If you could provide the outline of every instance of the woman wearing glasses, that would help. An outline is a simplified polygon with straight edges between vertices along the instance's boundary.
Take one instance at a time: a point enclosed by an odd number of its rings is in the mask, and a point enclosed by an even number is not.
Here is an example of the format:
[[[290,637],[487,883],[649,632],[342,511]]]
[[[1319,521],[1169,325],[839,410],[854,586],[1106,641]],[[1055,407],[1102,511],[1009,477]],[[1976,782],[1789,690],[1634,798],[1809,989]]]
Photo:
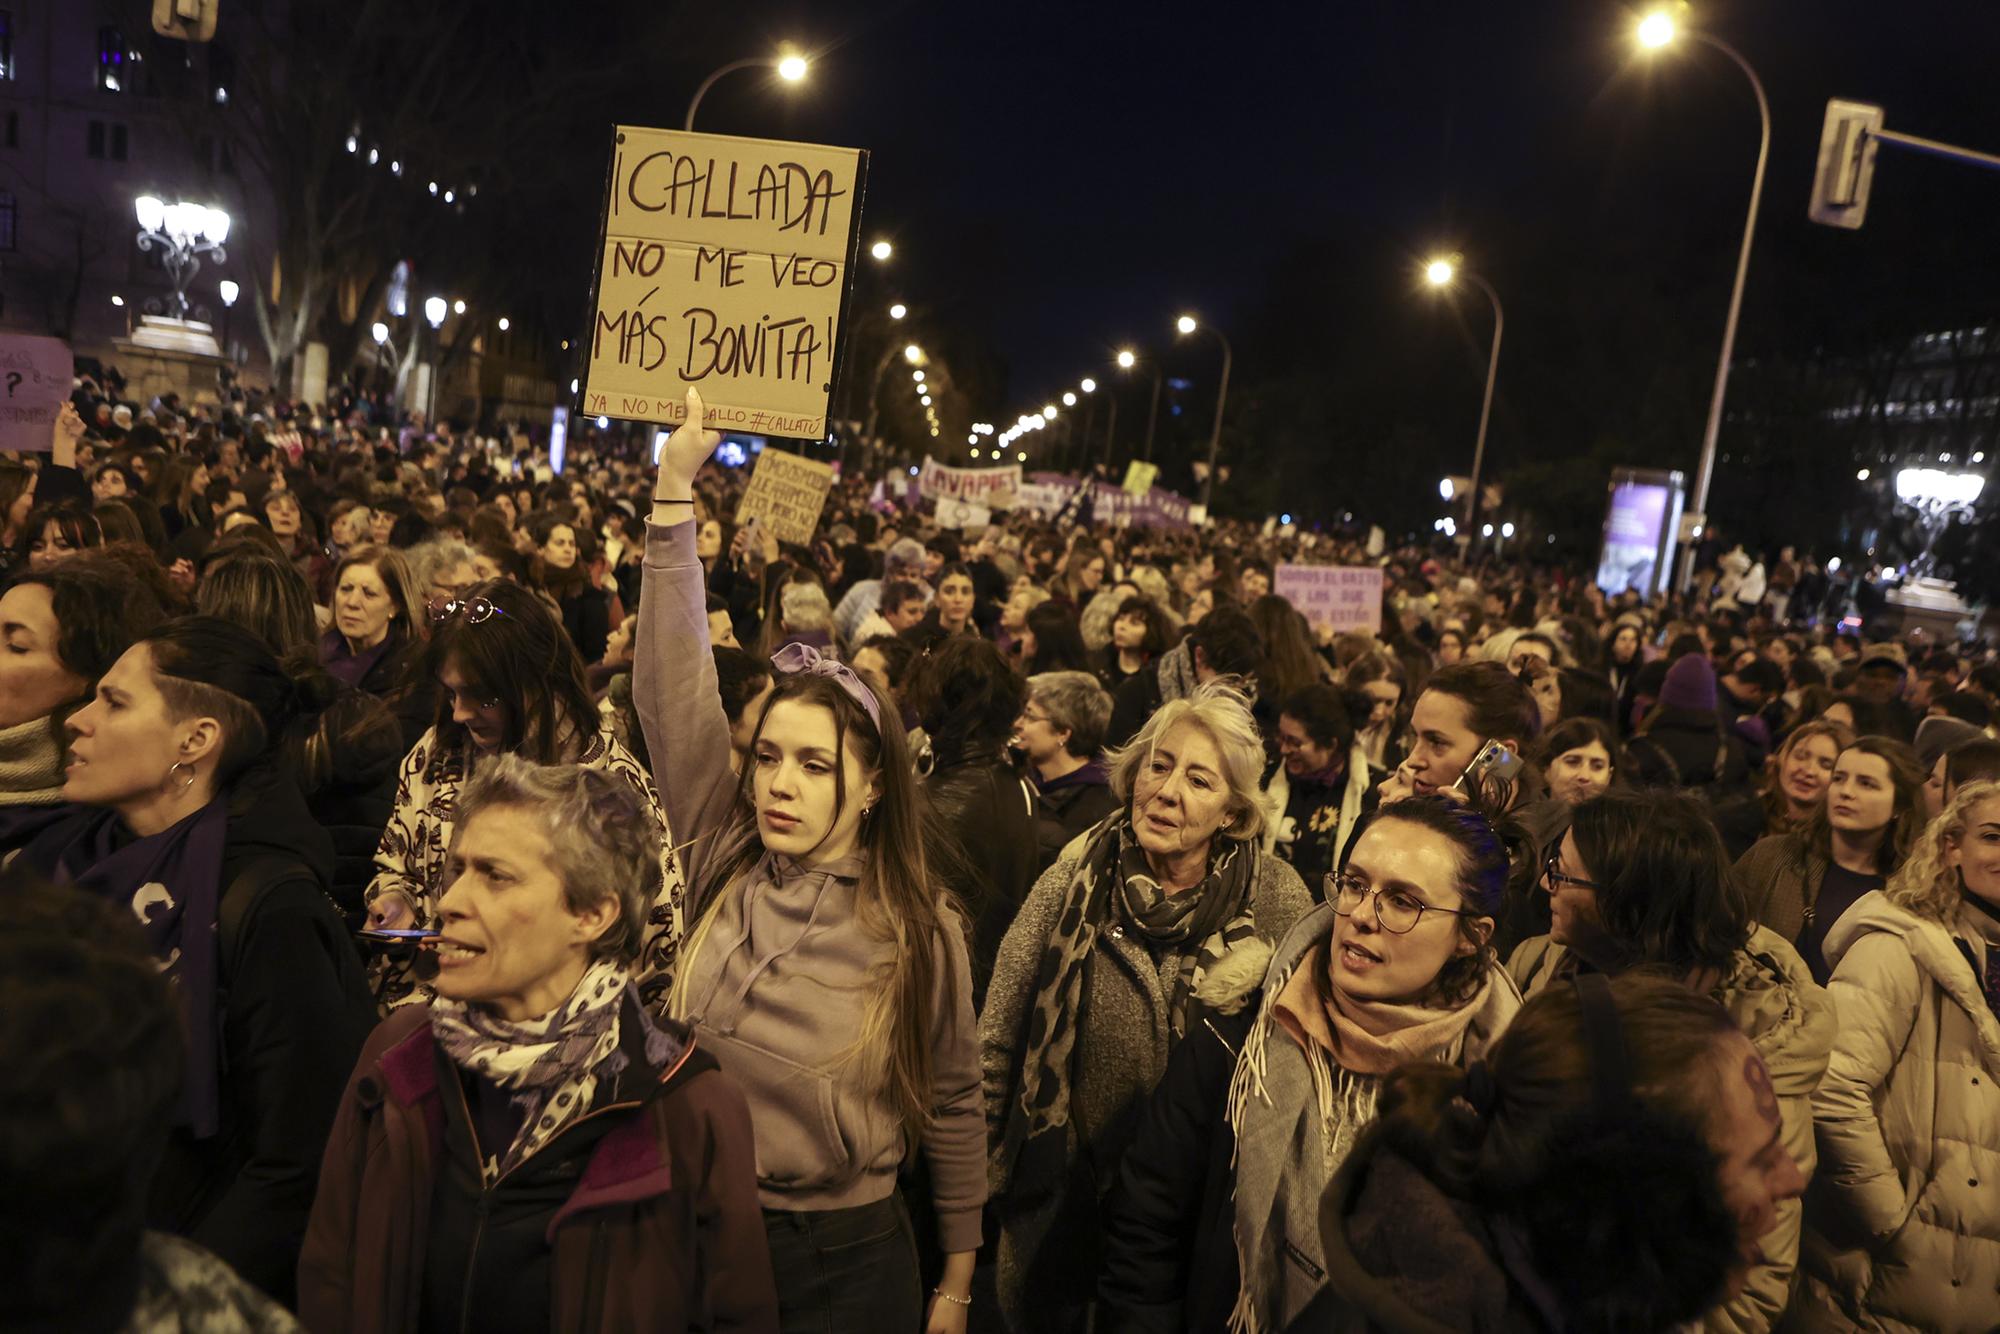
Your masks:
[[[1550,851],[1542,880],[1551,901],[1552,933],[1523,942],[1509,959],[1509,970],[1528,996],[1567,982],[1578,972],[1620,973],[1640,968],[1665,974],[1719,1003],[1761,1055],[1782,1129],[1783,1147],[1809,1176],[1815,1160],[1810,1099],[1828,1063],[1836,1026],[1833,1003],[1812,978],[1798,951],[1775,931],[1753,924],[1730,880],[1726,852],[1700,799],[1669,791],[1614,791],[1578,806],[1570,830]],[[1722,1331],[1770,1329],[1786,1309],[1799,1252],[1800,1207],[1788,1199],[1769,1232],[1746,1231],[1748,1280],[1705,1319],[1706,1328]]]
[[[424,655],[422,671],[438,688],[434,722],[402,761],[395,807],[375,853],[376,874],[366,896],[371,927],[434,928],[461,787],[482,759],[508,753],[538,764],[577,764],[610,772],[637,790],[662,828],[661,884],[644,927],[642,951],[635,975],[649,1003],[663,999],[664,970],[681,938],[683,886],[675,845],[652,780],[621,743],[592,701],[577,652],[562,626],[537,596],[510,581],[488,581],[442,606]],[[409,959],[386,955],[375,966],[376,995],[385,1008],[422,999]]]
[[[1325,1281],[1317,1212],[1325,1185],[1371,1120],[1383,1079],[1404,1061],[1433,1060],[1463,1067],[1483,1055],[1520,1007],[1520,994],[1489,947],[1508,874],[1508,852],[1482,816],[1445,798],[1429,795],[1387,805],[1364,827],[1340,872],[1327,877],[1326,902],[1293,926],[1268,965],[1260,1003],[1231,1014],[1213,1014],[1176,1051],[1133,1136],[1107,1219],[1107,1259],[1098,1294],[1115,1321],[1166,1317],[1160,1328],[1277,1330],[1289,1327]]]

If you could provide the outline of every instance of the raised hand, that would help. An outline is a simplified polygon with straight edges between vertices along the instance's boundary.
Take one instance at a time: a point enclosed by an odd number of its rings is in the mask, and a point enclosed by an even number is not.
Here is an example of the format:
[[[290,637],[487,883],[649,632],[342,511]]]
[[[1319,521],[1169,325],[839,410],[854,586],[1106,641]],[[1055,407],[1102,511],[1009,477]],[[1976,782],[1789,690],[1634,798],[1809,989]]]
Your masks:
[[[705,408],[698,390],[690,385],[687,394],[687,418],[670,436],[661,449],[658,475],[654,491],[655,501],[691,501],[694,478],[722,440],[719,433],[707,428]]]

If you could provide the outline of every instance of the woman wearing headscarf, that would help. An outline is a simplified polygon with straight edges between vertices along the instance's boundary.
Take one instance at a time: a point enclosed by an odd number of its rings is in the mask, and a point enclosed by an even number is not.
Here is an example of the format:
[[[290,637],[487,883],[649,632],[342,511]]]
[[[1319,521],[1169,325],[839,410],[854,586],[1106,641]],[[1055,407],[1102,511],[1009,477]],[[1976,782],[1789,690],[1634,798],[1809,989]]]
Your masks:
[[[340,1331],[771,1328],[777,1301],[755,1191],[755,1151],[742,1094],[686,1025],[653,1016],[633,979],[660,869],[657,821],[637,793],[615,775],[578,765],[541,766],[504,754],[483,765],[462,793],[447,884],[438,903],[440,936],[426,948],[436,999],[399,1009],[368,1039],[335,1125],[300,1267],[300,1312],[311,1329]]]
[[[1002,1311],[1017,1328],[1068,1330],[1087,1320],[1103,1250],[1099,1211],[1142,1108],[1176,1047],[1202,1033],[1210,1013],[1240,1007],[1261,978],[1273,945],[1311,905],[1304,887],[1290,866],[1261,850],[1263,743],[1243,696],[1229,682],[1217,680],[1161,707],[1129,745],[1110,758],[1112,789],[1122,808],[1090,831],[1038,880],[1002,943],[980,1025],[995,1215],[1001,1226],[998,1281]]]

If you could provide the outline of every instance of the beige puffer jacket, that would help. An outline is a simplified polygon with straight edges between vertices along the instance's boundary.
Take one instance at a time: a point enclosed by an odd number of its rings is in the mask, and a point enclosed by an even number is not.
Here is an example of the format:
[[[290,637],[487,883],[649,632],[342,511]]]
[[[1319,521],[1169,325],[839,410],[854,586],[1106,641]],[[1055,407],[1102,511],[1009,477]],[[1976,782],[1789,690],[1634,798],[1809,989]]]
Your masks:
[[[1940,1334],[2000,1327],[2000,1022],[1988,1006],[1961,940],[1983,967],[1986,944],[1967,921],[1953,930],[1898,907],[1879,890],[1858,899],[1829,934],[1825,946],[1841,1023],[1829,1067],[1814,1100],[1821,1175],[1809,1200],[1806,1264],[1818,1295],[1864,1328]]]
[[[1780,1105],[1782,1144],[1809,1178],[1815,1162],[1811,1097],[1826,1069],[1837,1026],[1834,1002],[1813,980],[1803,960],[1789,943],[1766,928],[1756,926],[1727,971],[1710,992],[1763,1058]],[[1761,1240],[1766,1262],[1753,1268],[1743,1291],[1704,1316],[1700,1327],[1710,1334],[1760,1334],[1775,1327],[1793,1299],[1793,1277],[1798,1264],[1801,1230],[1801,1205],[1794,1200],[1780,1204],[1774,1230]],[[1522,942],[1507,966],[1527,997],[1575,974],[1576,960],[1565,947],[1544,936]]]

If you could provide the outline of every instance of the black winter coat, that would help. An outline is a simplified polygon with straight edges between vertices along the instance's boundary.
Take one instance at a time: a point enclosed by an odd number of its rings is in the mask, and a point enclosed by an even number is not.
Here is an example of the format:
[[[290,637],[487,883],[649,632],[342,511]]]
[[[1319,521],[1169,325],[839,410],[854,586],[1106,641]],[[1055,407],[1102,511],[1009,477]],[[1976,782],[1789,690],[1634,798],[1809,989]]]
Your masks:
[[[1661,707],[1643,734],[1631,738],[1626,745],[1627,756],[1640,785],[1701,790],[1716,802],[1743,791],[1750,781],[1750,769],[1743,742],[1723,725],[1713,712]]]
[[[1035,802],[1038,851],[1034,875],[1038,876],[1056,861],[1063,847],[1119,808],[1119,803],[1106,781],[1101,767],[1089,766],[1094,770],[1085,781],[1056,780],[1052,785],[1029,784]]]
[[[1114,749],[1128,743],[1164,701],[1156,660],[1125,680],[1114,692],[1114,705],[1105,738],[1106,749]]]
[[[959,865],[947,868],[942,878],[958,896],[972,924],[973,943],[971,960],[975,1005],[981,1005],[1002,939],[1038,873],[1034,798],[1027,784],[995,749],[939,763],[924,783],[933,816],[959,852]]]
[[[1098,1287],[1100,1334],[1174,1334],[1225,1329],[1241,1282],[1233,1233],[1233,1134],[1226,1116],[1228,1086],[1240,1052],[1261,1007],[1261,994],[1253,993],[1235,1015],[1208,1015],[1202,1030],[1175,1047],[1162,1078],[1145,1105],[1105,1209],[1105,1256]]]
[[[172,1131],[151,1189],[150,1225],[187,1236],[216,1253],[250,1282],[287,1307],[292,1306],[298,1255],[326,1143],[348,1076],[376,1017],[372,996],[350,933],[326,893],[333,863],[332,846],[287,778],[239,794],[232,804],[222,869],[218,1013],[222,1022],[220,1128],[212,1138],[197,1141],[185,1126]]]

